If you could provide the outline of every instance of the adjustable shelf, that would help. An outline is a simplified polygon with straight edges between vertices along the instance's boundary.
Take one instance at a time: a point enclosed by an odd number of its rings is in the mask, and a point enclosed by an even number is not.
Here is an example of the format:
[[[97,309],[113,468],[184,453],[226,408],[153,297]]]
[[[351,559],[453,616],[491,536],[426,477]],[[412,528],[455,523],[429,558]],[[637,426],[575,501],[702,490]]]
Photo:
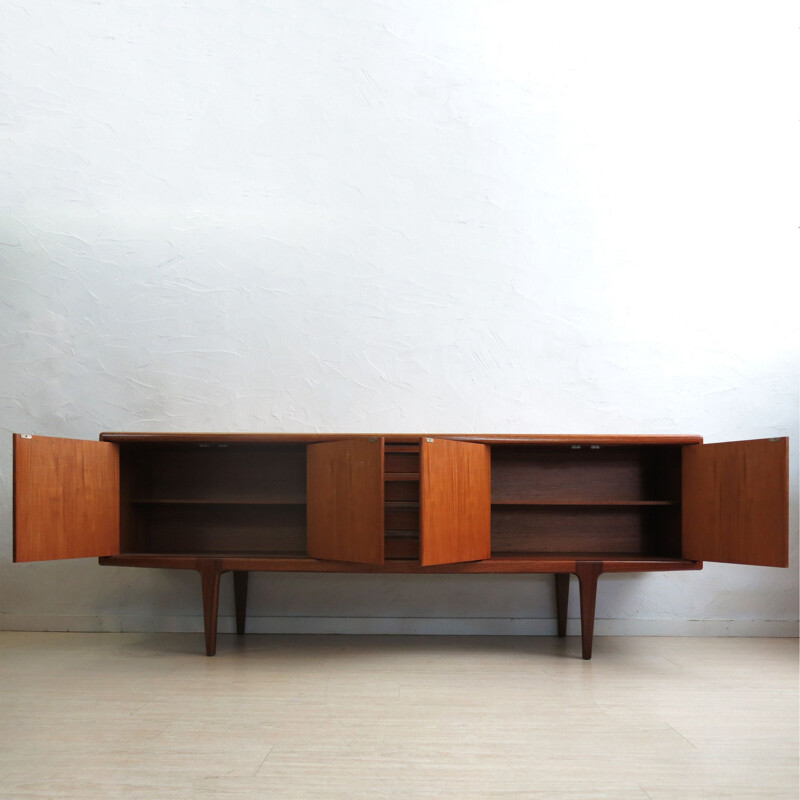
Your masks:
[[[609,507],[639,507],[662,506],[673,506],[678,504],[673,501],[667,500],[569,500],[534,500],[505,499],[492,501],[492,506],[552,506],[556,507],[563,506],[590,507],[598,506]]]
[[[150,499],[137,498],[130,501],[134,504],[139,505],[239,505],[262,506],[282,505],[295,506],[301,506],[305,505],[305,500],[265,499],[209,499],[205,498],[199,499],[181,499],[177,498],[157,499]]]

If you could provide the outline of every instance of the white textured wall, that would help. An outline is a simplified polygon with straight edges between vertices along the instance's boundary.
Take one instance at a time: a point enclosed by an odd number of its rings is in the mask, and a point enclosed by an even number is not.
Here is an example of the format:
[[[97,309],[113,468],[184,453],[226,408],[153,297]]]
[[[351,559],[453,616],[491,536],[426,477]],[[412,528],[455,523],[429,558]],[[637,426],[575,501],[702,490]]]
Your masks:
[[[587,432],[700,433],[710,440],[792,435],[793,488],[797,485],[798,347],[796,19],[794,3],[653,2],[553,3],[441,0],[295,0],[171,2],[22,0],[0,4],[0,505],[0,625],[39,628],[198,628],[200,606],[196,575],[170,572],[100,569],[93,560],[11,566],[11,431],[94,439],[101,430]],[[418,577],[255,575],[252,594],[253,629],[551,631],[551,579],[536,576]],[[797,490],[792,488],[792,567],[788,570],[709,565],[703,572],[605,577],[600,584],[598,632],[792,633],[797,615]]]

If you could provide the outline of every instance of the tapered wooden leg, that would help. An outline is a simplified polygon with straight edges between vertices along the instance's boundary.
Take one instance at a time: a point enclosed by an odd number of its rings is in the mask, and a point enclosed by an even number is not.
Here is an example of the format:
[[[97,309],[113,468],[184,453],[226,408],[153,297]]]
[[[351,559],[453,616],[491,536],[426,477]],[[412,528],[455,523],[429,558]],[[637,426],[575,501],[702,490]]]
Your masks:
[[[246,613],[248,582],[249,573],[246,571],[233,571],[236,623],[236,631],[239,636],[245,634]]]
[[[216,651],[216,643],[218,612],[220,578],[221,572],[215,564],[211,563],[202,565],[199,569],[202,585],[206,656],[214,656]]]
[[[568,608],[569,582],[570,577],[569,573],[555,573],[555,580],[557,616],[558,634],[559,637],[565,637],[567,628]]]
[[[591,658],[592,652],[593,634],[597,584],[598,578],[602,571],[602,564],[598,562],[579,562],[576,569],[576,573],[579,580],[580,592],[581,616],[582,657],[587,660]]]

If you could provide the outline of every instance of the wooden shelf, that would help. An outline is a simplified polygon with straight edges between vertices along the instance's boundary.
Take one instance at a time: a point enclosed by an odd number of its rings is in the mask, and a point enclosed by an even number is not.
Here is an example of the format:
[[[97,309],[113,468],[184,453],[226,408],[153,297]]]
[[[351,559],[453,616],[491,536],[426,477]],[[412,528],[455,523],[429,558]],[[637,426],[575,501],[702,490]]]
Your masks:
[[[665,556],[650,556],[639,553],[613,553],[566,551],[557,553],[493,553],[490,560],[464,562],[464,566],[468,566],[470,571],[482,571],[491,572],[492,562],[500,563],[523,562],[528,566],[538,561],[548,564],[558,561],[607,561],[640,563],[645,565],[660,564],[674,564],[699,569],[696,565],[700,563],[690,559]],[[325,562],[320,559],[312,558],[302,552],[276,553],[272,555],[256,552],[237,551],[233,553],[220,549],[210,555],[223,555],[241,561],[251,560],[260,562],[260,566],[271,566],[280,567],[284,564],[271,562],[285,562],[289,560],[299,562],[306,567],[324,567]],[[128,560],[147,558],[156,561],[171,559],[200,559],[208,557],[209,553],[204,551],[197,553],[186,552],[172,553],[121,553],[116,556],[104,556],[100,559],[107,564]],[[358,571],[368,571],[371,567],[380,572],[381,565],[362,564]],[[453,568],[458,571],[458,564],[439,565],[449,571]],[[434,572],[437,567],[422,567]],[[414,537],[397,537],[397,540],[410,539]]]
[[[518,573],[573,572],[581,562],[602,563],[603,572],[633,572],[687,570],[702,570],[703,563],[681,558],[662,557],[628,553],[563,552],[557,553],[515,553],[495,554],[488,560],[422,567],[413,559],[391,559],[382,564],[367,564],[331,561],[311,558],[304,555],[292,555],[286,554],[271,556],[241,552],[231,553],[221,550],[212,554],[166,553],[131,553],[99,558],[101,564],[120,566],[142,566],[196,569],[210,554],[220,560],[219,567],[224,570],[245,570],[313,572],[344,572],[412,574],[451,573]]]
[[[278,499],[274,500],[222,499],[135,499],[130,502],[139,505],[248,505],[252,506],[259,505],[270,505],[301,506],[306,504],[305,500],[282,500]]]
[[[661,506],[674,506],[676,502],[665,500],[517,500],[492,500],[492,506],[506,505],[511,506],[569,506],[590,507],[594,506],[613,507]]]
[[[384,481],[419,481],[419,473],[398,472],[394,473],[384,473]]]
[[[511,506],[588,507],[597,506],[604,507],[673,506],[678,504],[672,501],[656,500],[632,501],[634,500],[492,500],[492,506]],[[136,498],[131,503],[144,505],[155,504],[194,505],[198,504],[221,505],[305,505],[306,500],[286,500],[210,499],[182,499],[178,498],[160,499],[146,499]],[[419,508],[419,501],[387,501],[384,505],[388,508]],[[410,480],[409,473],[396,473],[391,477],[387,477],[386,480]]]
[[[575,551],[564,551],[560,552],[533,553],[529,552],[493,552],[491,561],[522,561],[529,562],[538,559],[549,561],[555,560],[588,561],[640,562],[646,564],[681,564],[691,560],[678,557],[657,556],[631,552]]]

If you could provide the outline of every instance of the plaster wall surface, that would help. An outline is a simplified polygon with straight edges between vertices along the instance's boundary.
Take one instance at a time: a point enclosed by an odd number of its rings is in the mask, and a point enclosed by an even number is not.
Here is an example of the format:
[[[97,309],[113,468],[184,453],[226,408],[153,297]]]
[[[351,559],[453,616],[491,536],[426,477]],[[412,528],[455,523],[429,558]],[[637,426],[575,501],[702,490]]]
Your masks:
[[[553,433],[701,433],[707,441],[792,436],[791,569],[707,565],[704,572],[603,577],[599,590],[597,633],[794,634],[797,628],[798,293],[796,191],[798,176],[793,77],[798,74],[794,4],[588,2],[317,0],[154,2],[43,0],[0,5],[0,627],[40,629],[198,629],[201,624],[199,585],[195,574],[98,568],[93,560],[12,566],[11,432],[95,439],[100,431],[427,431]],[[324,630],[552,633],[552,578],[539,576],[421,577],[255,575],[251,591],[252,630]],[[230,625],[232,598],[224,598],[222,628]]]

